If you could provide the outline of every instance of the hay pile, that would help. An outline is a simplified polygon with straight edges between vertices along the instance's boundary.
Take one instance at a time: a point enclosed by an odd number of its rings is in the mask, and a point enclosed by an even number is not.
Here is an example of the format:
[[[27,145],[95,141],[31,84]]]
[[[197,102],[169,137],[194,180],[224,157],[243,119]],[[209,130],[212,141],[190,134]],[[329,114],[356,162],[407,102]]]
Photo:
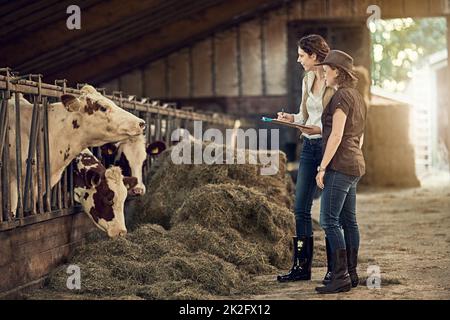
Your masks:
[[[126,238],[114,239],[94,239],[77,249],[70,263],[80,265],[82,289],[74,293],[89,297],[135,299],[204,299],[237,294],[253,294],[262,291],[257,285],[252,284],[252,275],[275,273],[277,269],[290,267],[291,259],[291,237],[294,233],[294,219],[291,209],[293,201],[293,187],[285,170],[285,155],[280,152],[280,171],[274,176],[260,176],[258,169],[259,165],[174,165],[170,159],[171,148],[162,154],[147,193],[137,204],[132,225]],[[47,287],[57,292],[67,292],[65,267],[54,272],[49,278]]]
[[[143,198],[141,206],[144,210],[141,220],[136,222],[147,222],[161,224],[167,229],[171,227],[170,222],[172,216],[188,197],[193,189],[206,184],[229,184],[246,186],[262,193],[267,200],[281,207],[293,210],[294,188],[292,180],[286,173],[286,155],[282,152],[277,152],[279,166],[276,175],[260,175],[262,165],[251,165],[247,159],[246,164],[216,165],[199,164],[195,165],[176,165],[170,160],[172,148],[162,153],[156,165],[157,169],[153,174],[149,189],[150,196]],[[257,153],[246,150],[246,159],[256,157]],[[203,143],[203,150],[209,144]],[[227,151],[223,145],[223,154]],[[191,148],[192,154],[195,148]]]
[[[212,295],[233,295],[236,291],[252,291],[252,287],[241,287],[249,281],[249,276],[240,270],[234,265],[206,252],[190,252],[185,245],[178,241],[160,226],[148,224],[140,227],[126,237],[112,240],[103,240],[80,247],[70,263],[79,265],[81,272],[81,290],[73,292],[102,298],[115,297],[138,297],[146,299],[193,299],[208,298]],[[66,286],[67,276],[64,267],[53,273],[49,278],[47,287],[60,292],[67,292]]]

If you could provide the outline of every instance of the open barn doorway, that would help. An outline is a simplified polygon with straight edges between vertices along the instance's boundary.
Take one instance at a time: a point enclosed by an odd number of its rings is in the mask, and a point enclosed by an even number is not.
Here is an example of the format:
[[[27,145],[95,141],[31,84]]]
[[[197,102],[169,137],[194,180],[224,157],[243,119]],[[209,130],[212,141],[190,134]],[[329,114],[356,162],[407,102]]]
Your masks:
[[[449,104],[448,83],[447,20],[442,17],[417,19],[407,18],[402,19],[380,20],[376,23],[370,25],[370,29],[372,52],[372,91],[374,95],[406,103],[409,107],[409,138],[413,148],[416,176],[423,185],[432,182],[436,179],[449,179]]]

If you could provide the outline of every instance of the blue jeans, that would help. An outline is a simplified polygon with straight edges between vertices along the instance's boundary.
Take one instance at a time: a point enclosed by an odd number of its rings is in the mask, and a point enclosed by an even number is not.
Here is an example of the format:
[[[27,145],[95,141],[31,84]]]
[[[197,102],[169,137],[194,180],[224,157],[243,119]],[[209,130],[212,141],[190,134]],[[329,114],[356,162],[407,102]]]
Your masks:
[[[296,233],[297,237],[309,237],[313,235],[312,229],[311,210],[314,195],[317,188],[315,178],[317,174],[317,168],[320,164],[322,160],[322,139],[312,139],[304,138],[303,147],[301,154],[296,184],[296,190],[294,210],[296,222]]]
[[[320,225],[324,230],[329,241],[331,251],[334,252],[339,249],[354,248],[359,249],[359,230],[356,218],[356,188],[360,177],[346,175],[342,173],[332,170],[327,170],[324,177],[324,189],[322,194],[320,214]]]

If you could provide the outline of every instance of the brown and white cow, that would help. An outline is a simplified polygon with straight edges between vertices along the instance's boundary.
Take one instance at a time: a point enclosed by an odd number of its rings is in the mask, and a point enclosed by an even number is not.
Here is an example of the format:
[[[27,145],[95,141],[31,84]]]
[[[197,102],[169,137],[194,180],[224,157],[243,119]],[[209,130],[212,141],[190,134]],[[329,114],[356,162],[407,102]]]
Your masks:
[[[50,104],[48,108],[48,115],[50,174],[50,184],[52,188],[59,181],[64,170],[81,151],[90,146],[100,146],[106,143],[124,140],[134,136],[142,135],[145,128],[145,121],[119,107],[111,100],[99,93],[91,85],[85,85],[81,90],[81,96],[77,97],[71,94],[63,94],[59,103]],[[20,95],[21,125],[21,134],[22,182],[25,178],[26,160],[28,156],[28,146],[30,138],[30,131],[33,105]],[[9,125],[11,129],[9,133],[9,140],[11,147],[10,157],[11,179],[10,185],[11,195],[11,208],[14,216],[17,206],[17,183],[16,179],[15,128],[14,96],[9,102]],[[34,194],[37,194],[37,187],[34,183]]]
[[[143,181],[143,169],[148,155],[152,156],[156,156],[166,149],[165,143],[161,141],[157,141],[146,145],[145,136],[141,135],[139,136],[130,138],[120,142],[106,144],[101,147],[103,158],[107,167],[111,165],[116,165],[120,167],[124,175],[136,177],[138,182],[136,186],[129,191],[129,195],[144,195],[147,190]]]
[[[75,158],[74,175],[74,199],[82,205],[84,211],[94,223],[99,228],[107,233],[109,237],[123,236],[127,232],[124,215],[124,205],[127,195],[128,190],[136,185],[137,181],[136,177],[124,177],[120,168],[115,166],[106,169],[100,161],[86,148]]]

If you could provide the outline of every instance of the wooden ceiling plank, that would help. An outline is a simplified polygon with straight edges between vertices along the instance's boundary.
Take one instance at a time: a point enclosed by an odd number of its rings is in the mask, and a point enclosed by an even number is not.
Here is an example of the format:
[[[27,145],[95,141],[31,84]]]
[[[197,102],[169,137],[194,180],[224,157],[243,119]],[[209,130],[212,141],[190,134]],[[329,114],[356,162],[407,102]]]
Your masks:
[[[56,22],[9,43],[2,46],[2,50],[0,50],[0,60],[5,64],[13,67],[23,63],[39,55],[68,45],[75,40],[112,25],[114,25],[124,19],[149,8],[154,7],[165,0],[132,1],[114,0],[100,2],[98,5],[93,6],[82,12],[82,29],[73,31],[68,31],[66,25],[66,19]],[[29,48],[34,48],[34,50],[25,50]],[[83,21],[89,21],[84,23]]]
[[[207,31],[239,16],[244,12],[254,10],[262,5],[267,5],[274,1],[262,0],[251,0],[245,1],[233,0],[229,0],[222,5],[207,9],[202,17],[195,17],[188,19],[179,20],[169,25],[150,36],[143,37],[134,42],[119,47],[113,51],[101,54],[90,58],[86,61],[67,68],[49,76],[57,78],[63,76],[69,80],[78,82],[97,77],[103,72],[110,71],[119,65],[128,64],[132,61],[142,61],[143,58],[160,51],[165,48],[169,47]]]

